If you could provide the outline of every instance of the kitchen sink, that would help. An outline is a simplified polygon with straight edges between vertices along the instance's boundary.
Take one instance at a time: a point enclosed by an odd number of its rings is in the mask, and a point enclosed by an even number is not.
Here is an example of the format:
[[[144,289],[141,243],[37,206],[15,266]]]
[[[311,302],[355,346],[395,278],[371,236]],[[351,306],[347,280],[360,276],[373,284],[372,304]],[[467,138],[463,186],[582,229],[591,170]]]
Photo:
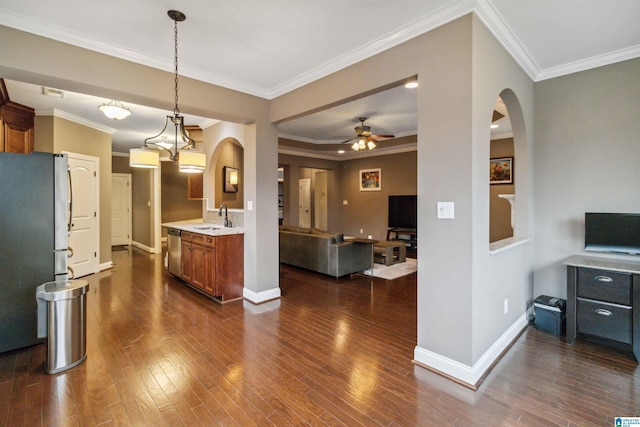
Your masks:
[[[196,226],[193,228],[200,230],[217,230],[225,228],[221,225],[207,225],[205,226]]]

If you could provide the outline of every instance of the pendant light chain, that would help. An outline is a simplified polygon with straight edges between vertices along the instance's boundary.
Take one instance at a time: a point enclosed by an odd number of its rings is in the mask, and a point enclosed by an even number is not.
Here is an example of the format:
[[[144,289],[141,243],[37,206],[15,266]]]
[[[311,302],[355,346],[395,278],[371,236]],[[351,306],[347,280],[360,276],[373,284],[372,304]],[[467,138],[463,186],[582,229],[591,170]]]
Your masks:
[[[178,31],[177,27],[178,21],[174,19],[174,32],[175,48],[174,55],[175,77],[175,103],[174,114],[176,117],[180,115],[180,112],[178,106]]]

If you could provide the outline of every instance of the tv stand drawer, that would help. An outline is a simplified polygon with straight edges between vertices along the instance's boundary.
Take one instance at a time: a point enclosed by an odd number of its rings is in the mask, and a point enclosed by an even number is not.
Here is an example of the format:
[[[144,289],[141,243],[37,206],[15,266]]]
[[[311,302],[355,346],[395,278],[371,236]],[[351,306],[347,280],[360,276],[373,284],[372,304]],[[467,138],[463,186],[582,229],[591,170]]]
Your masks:
[[[621,342],[627,344],[631,344],[631,307],[610,304],[577,298],[577,332],[588,334]]]
[[[582,268],[578,268],[577,293],[578,297],[631,306],[631,274],[598,269]]]

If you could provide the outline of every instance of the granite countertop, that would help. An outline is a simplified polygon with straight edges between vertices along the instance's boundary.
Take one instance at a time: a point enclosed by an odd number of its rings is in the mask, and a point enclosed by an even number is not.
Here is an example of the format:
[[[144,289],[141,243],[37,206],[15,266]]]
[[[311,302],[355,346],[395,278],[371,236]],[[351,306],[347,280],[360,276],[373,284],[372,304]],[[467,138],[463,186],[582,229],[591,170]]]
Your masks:
[[[163,223],[162,226],[166,228],[172,228],[193,233],[195,233],[213,236],[240,234],[244,234],[244,227],[225,227],[221,224],[209,223],[205,223],[201,220],[177,221],[178,222]]]
[[[601,269],[636,274],[640,274],[640,261],[596,257],[581,255],[574,255],[565,260],[563,264],[568,266]]]

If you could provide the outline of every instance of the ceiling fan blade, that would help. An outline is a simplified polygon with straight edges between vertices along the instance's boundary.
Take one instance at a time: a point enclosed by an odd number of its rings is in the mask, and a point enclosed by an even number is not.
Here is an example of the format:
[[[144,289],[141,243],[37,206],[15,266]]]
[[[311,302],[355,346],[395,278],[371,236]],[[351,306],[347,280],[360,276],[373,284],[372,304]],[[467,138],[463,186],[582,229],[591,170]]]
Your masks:
[[[340,143],[340,144],[344,144],[352,141],[358,138],[352,138],[341,142]]]
[[[370,136],[377,138],[393,138],[396,136],[394,135],[385,135],[373,134]]]

